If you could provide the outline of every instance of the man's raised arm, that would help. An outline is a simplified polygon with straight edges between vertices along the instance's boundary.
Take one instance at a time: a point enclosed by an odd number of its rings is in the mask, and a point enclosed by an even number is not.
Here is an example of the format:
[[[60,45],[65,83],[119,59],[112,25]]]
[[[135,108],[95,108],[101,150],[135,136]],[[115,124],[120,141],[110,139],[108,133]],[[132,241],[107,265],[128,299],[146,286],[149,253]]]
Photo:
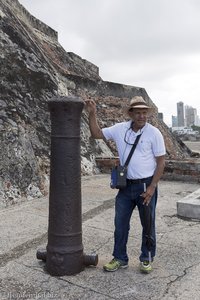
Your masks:
[[[85,103],[85,108],[88,113],[89,119],[89,126],[92,137],[96,139],[103,139],[104,137],[101,129],[98,124],[96,114],[96,105],[94,101],[92,100],[86,100]]]

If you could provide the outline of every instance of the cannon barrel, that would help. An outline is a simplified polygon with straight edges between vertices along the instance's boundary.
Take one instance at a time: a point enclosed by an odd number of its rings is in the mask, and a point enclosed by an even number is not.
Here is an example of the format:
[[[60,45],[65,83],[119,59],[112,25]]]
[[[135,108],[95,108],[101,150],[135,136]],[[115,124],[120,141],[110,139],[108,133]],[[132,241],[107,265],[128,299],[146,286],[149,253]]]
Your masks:
[[[98,261],[98,254],[88,255],[83,253],[82,234],[82,217],[81,194],[81,166],[80,143],[80,123],[82,110],[84,105],[82,100],[77,97],[57,97],[51,99],[48,104],[50,112],[51,122],[51,148],[50,171],[49,213],[48,234],[48,241],[46,250],[37,250],[37,258],[46,261],[46,270],[53,276],[72,275],[81,272],[85,266],[92,265],[97,265]]]

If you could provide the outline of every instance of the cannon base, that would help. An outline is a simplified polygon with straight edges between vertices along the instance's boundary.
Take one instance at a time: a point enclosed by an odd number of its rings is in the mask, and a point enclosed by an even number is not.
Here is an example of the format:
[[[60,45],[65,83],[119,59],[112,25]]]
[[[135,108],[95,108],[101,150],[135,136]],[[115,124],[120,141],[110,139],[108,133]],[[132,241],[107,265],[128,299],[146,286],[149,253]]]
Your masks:
[[[36,255],[37,259],[40,260],[44,261],[46,264],[47,270],[50,275],[54,276],[58,276],[73,275],[79,273],[84,270],[84,268],[91,265],[96,266],[98,263],[98,256],[97,254],[93,254],[87,255],[86,254],[80,255],[75,254],[67,255],[67,259],[64,254],[54,253],[50,253],[45,249],[38,249]]]

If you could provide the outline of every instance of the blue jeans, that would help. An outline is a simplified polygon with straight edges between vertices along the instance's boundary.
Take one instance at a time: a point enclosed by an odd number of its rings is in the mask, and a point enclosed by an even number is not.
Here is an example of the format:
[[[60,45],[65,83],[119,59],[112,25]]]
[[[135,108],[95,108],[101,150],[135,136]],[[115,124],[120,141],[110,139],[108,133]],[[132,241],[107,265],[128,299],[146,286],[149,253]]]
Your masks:
[[[114,241],[114,245],[113,256],[117,259],[123,262],[128,262],[127,247],[128,236],[130,228],[130,220],[133,211],[136,206],[138,207],[139,214],[142,227],[144,226],[144,210],[143,199],[140,195],[144,192],[144,183],[134,184],[128,184],[125,189],[120,189],[116,197],[115,208],[115,224]],[[151,250],[151,258],[153,259],[156,253],[156,244],[155,221],[155,212],[157,200],[157,188],[154,194],[151,199],[149,205],[151,209],[152,223],[151,235],[154,240],[154,244]],[[148,250],[146,246],[145,239],[144,229],[143,228],[142,233],[141,253],[139,258],[141,262],[142,261],[149,260],[149,254]],[[146,180],[146,187],[151,184],[151,179]]]

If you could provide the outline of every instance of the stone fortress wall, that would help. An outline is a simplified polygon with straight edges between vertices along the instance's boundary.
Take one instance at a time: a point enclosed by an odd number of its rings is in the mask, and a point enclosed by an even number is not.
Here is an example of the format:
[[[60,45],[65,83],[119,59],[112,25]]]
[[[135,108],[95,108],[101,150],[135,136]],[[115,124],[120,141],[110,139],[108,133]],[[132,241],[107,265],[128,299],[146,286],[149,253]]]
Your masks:
[[[19,16],[19,13],[22,17],[24,21],[34,28],[42,32],[47,35],[53,39],[57,41],[58,39],[58,33],[53,29],[35,17],[29,13],[27,9],[22,5],[20,4],[18,0],[11,0],[13,1],[7,0],[1,0],[4,2],[8,5],[9,5],[12,10],[16,11]]]

